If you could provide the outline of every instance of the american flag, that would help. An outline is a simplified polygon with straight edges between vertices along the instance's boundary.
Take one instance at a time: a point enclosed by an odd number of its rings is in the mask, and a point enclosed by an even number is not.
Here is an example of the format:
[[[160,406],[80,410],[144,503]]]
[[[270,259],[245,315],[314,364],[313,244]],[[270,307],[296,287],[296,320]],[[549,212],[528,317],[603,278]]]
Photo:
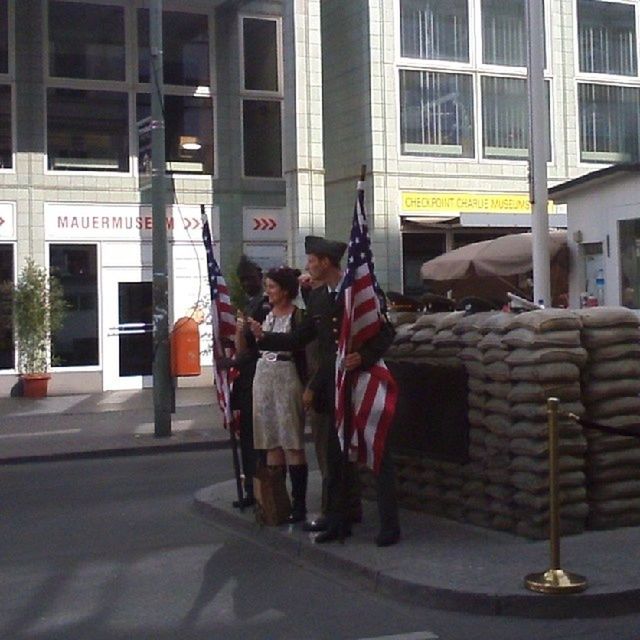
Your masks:
[[[216,388],[218,403],[224,416],[224,422],[226,427],[232,424],[233,418],[230,403],[230,370],[221,366],[224,359],[232,355],[224,345],[223,340],[235,337],[236,320],[230,300],[228,288],[219,266],[214,256],[208,219],[203,209],[201,214],[202,222],[202,234],[207,258],[208,276],[210,286],[214,381]]]
[[[357,370],[348,375],[343,366],[345,356],[381,331],[384,297],[375,277],[373,259],[364,203],[364,183],[360,182],[354,209],[352,229],[348,249],[348,262],[341,290],[344,297],[344,313],[338,347],[336,365],[336,425],[344,447],[344,433],[345,415],[348,410],[351,416],[351,447],[357,450],[358,459],[378,472],[384,451],[386,439],[396,406],[398,393],[396,382],[381,358],[368,370]],[[347,406],[347,385],[351,385],[351,407]]]

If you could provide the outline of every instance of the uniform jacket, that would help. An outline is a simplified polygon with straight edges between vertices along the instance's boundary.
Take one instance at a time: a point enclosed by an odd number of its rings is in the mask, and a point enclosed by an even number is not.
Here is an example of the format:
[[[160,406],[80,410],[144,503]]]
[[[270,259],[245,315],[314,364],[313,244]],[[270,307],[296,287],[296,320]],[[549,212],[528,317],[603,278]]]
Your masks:
[[[259,343],[260,349],[279,351],[292,351],[302,348],[317,337],[319,357],[318,368],[307,385],[314,393],[314,409],[321,413],[329,413],[333,411],[335,394],[335,362],[344,307],[342,296],[333,301],[326,286],[322,286],[309,292],[307,300],[307,310],[304,319],[288,334],[266,333]],[[385,353],[393,340],[393,331],[384,324],[382,330],[358,349],[362,359],[362,369],[368,369]]]

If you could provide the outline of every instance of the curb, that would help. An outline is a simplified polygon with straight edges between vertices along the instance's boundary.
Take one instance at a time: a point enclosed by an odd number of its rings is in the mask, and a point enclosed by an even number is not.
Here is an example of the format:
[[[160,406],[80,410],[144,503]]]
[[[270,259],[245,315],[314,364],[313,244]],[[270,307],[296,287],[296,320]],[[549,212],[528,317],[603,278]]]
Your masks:
[[[213,521],[215,525],[227,528],[252,541],[284,553],[327,573],[338,571],[344,578],[355,581],[363,587],[397,600],[431,608],[483,615],[541,619],[598,618],[636,613],[640,612],[640,587],[616,592],[574,594],[570,595],[546,595],[523,590],[520,594],[478,592],[458,590],[411,582],[399,576],[361,564],[342,556],[328,552],[324,547],[309,542],[310,534],[305,534],[299,529],[280,527],[261,527],[254,522],[238,516],[206,499],[207,487],[195,493],[193,507],[198,514]]]
[[[162,444],[116,447],[83,451],[77,451],[24,455],[0,458],[0,466],[66,461],[115,457],[129,457],[169,453],[212,450],[216,450],[230,448],[230,443],[224,439],[217,441],[208,441]]]

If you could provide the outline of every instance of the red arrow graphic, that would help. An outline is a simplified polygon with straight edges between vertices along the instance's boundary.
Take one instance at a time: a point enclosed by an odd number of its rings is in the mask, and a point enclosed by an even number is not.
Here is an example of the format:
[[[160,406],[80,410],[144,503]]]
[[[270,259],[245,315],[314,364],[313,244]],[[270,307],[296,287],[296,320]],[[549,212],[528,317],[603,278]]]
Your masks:
[[[273,230],[277,225],[276,219],[272,218],[254,218],[254,225],[253,230]]]
[[[2,226],[5,222],[4,218],[0,217],[0,226]]]

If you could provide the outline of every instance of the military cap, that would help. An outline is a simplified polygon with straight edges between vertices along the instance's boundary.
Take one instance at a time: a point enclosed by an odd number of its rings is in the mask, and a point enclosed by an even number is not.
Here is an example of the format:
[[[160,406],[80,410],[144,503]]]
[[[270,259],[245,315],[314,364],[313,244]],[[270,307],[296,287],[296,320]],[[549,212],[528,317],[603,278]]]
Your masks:
[[[329,257],[337,262],[340,261],[347,247],[347,244],[342,242],[329,240],[322,237],[314,236],[305,236],[305,253],[310,254]]]

